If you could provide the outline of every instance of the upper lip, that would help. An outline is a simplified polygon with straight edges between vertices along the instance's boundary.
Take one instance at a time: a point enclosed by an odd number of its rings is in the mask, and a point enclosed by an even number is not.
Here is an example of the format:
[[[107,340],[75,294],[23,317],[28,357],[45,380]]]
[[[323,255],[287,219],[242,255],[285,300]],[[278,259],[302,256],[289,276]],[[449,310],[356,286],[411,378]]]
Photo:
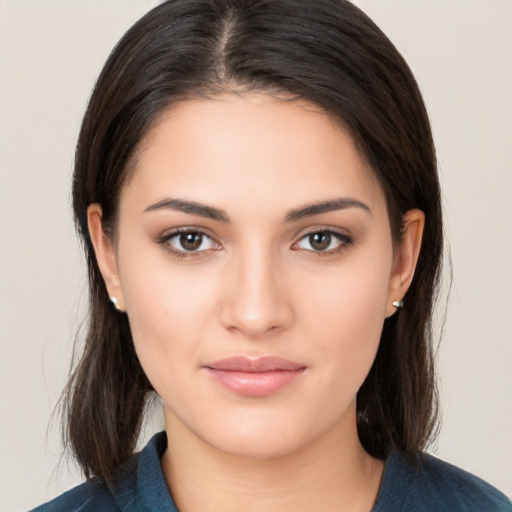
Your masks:
[[[267,356],[256,358],[252,358],[245,356],[233,356],[216,361],[205,365],[205,367],[216,370],[245,372],[252,373],[258,373],[282,370],[292,371],[296,371],[304,369],[305,365],[283,358],[274,356]]]

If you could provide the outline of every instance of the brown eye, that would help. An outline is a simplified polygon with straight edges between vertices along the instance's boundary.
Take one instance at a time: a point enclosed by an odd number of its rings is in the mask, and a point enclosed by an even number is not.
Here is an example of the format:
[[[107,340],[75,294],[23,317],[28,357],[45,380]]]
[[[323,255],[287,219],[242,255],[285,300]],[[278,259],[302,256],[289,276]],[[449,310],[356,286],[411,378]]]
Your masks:
[[[334,253],[339,251],[352,245],[353,241],[351,237],[334,231],[326,230],[311,232],[299,240],[292,248],[297,249],[305,250],[318,253]]]
[[[195,232],[189,232],[187,233],[182,233],[179,238],[179,242],[182,248],[188,251],[192,251],[196,250],[201,246],[203,239],[203,235],[199,233]]]
[[[164,245],[174,253],[178,255],[192,255],[212,249],[218,249],[219,247],[217,243],[210,237],[201,231],[187,230],[182,230],[168,235],[159,242]]]
[[[323,251],[330,247],[332,237],[330,233],[323,232],[313,233],[313,234],[309,235],[309,242],[311,246],[314,250]]]

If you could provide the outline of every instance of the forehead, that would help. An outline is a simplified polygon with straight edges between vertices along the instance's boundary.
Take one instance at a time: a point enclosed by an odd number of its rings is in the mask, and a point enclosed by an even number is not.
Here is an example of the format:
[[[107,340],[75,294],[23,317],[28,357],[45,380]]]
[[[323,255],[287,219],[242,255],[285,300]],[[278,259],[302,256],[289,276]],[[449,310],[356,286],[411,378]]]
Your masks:
[[[318,196],[324,199],[329,195],[357,195],[371,202],[382,200],[381,188],[373,172],[361,157],[351,137],[345,129],[315,106],[305,102],[283,100],[260,93],[247,93],[242,95],[228,94],[212,99],[192,99],[178,103],[163,113],[140,144],[132,177],[123,194],[145,201],[157,200],[159,196],[169,195],[207,202],[229,202],[236,195],[267,206],[274,200],[286,207],[308,202]]]

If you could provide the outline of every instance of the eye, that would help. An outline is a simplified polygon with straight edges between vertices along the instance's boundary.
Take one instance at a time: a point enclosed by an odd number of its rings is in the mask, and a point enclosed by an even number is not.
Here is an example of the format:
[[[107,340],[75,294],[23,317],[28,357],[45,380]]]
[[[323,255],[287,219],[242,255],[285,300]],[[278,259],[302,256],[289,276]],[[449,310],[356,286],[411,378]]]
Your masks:
[[[164,237],[160,242],[162,245],[166,245],[170,251],[181,256],[186,256],[190,254],[198,253],[212,249],[217,249],[219,246],[213,239],[201,231],[191,230],[180,230],[180,231],[172,233]]]
[[[336,252],[352,244],[352,239],[345,235],[332,231],[326,230],[322,230],[309,233],[298,241],[292,248],[296,248],[310,251],[328,253]]]

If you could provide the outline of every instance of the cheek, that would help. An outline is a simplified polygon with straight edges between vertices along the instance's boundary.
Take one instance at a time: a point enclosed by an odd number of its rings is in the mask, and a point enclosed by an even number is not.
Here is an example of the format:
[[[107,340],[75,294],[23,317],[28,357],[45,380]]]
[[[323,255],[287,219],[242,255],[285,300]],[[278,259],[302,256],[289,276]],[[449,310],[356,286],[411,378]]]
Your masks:
[[[141,363],[150,381],[158,389],[157,381],[169,375],[176,375],[187,370],[184,362],[190,363],[195,361],[201,335],[213,313],[212,298],[215,287],[208,279],[208,274],[196,268],[196,275],[194,279],[178,265],[170,265],[167,254],[163,251],[153,249],[141,250],[139,245],[139,250],[130,251],[129,247],[125,248],[125,257],[119,266],[123,285],[123,292],[135,348]]]
[[[307,309],[315,312],[311,317],[318,320],[318,324],[330,331],[346,332],[360,330],[365,331],[382,325],[385,316],[391,261],[372,262],[367,259],[355,259],[352,262],[313,278],[306,284]]]
[[[378,348],[386,311],[387,294],[391,264],[391,258],[377,260],[370,256],[366,258],[358,258],[332,271],[329,275],[319,276],[308,283],[307,299],[303,306],[303,317],[308,323],[306,330],[310,333],[309,337],[315,343],[315,353],[327,358],[327,363],[330,368],[331,378],[336,381],[340,389],[350,388],[351,392],[356,393],[371,367]]]

